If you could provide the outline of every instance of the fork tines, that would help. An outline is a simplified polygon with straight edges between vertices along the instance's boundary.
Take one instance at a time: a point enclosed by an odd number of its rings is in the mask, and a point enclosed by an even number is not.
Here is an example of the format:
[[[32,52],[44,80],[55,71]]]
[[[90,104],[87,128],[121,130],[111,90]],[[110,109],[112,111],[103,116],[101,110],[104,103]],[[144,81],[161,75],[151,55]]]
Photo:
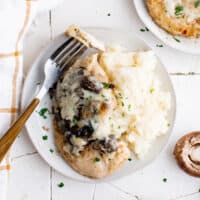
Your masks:
[[[67,65],[72,63],[85,52],[88,47],[76,39],[72,37],[69,37],[56,51],[52,54],[50,58],[59,66],[61,70]]]

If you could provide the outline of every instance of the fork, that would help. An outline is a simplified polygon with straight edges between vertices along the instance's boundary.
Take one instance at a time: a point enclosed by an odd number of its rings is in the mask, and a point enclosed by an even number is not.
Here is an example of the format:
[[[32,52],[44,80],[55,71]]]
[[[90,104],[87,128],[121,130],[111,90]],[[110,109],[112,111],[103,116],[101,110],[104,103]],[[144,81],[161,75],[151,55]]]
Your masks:
[[[58,78],[60,73],[62,72],[64,68],[68,66],[74,62],[86,51],[88,47],[74,38],[73,37],[69,37],[61,46],[59,46],[57,50],[49,57],[45,63],[44,68],[44,73],[45,77],[41,88],[38,94],[37,95],[28,106],[18,119],[12,126],[3,136],[0,140],[0,163],[9,150],[11,146],[23,128],[26,122],[33,112],[44,96],[49,90],[51,88]]]

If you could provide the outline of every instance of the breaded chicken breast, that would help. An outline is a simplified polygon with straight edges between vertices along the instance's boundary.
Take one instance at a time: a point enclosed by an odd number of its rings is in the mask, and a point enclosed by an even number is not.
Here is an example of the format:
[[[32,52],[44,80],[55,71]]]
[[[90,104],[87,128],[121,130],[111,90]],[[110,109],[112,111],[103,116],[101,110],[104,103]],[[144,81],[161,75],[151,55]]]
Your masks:
[[[162,28],[173,35],[177,35],[194,38],[198,38],[200,35],[200,1],[192,0],[146,0],[147,7],[150,14],[154,21]]]
[[[84,176],[97,179],[98,178],[102,178],[107,176],[112,173],[117,169],[121,167],[124,163],[130,156],[130,152],[128,148],[126,143],[122,141],[117,141],[117,151],[115,151],[111,153],[100,153],[100,151],[93,148],[93,145],[91,144],[84,149],[80,154],[81,155],[74,155],[67,151],[65,151],[65,146],[66,144],[63,135],[58,131],[56,121],[54,121],[55,135],[55,141],[58,151],[67,163],[76,171]]]
[[[105,177],[120,167],[130,156],[130,151],[125,142],[123,142],[121,138],[115,136],[114,131],[109,120],[111,114],[117,105],[113,91],[114,86],[109,80],[106,74],[98,63],[98,54],[92,54],[81,62],[77,62],[63,73],[54,87],[52,92],[53,102],[53,111],[55,115],[54,123],[55,133],[55,141],[58,151],[71,167],[81,174],[93,178],[100,178]]]

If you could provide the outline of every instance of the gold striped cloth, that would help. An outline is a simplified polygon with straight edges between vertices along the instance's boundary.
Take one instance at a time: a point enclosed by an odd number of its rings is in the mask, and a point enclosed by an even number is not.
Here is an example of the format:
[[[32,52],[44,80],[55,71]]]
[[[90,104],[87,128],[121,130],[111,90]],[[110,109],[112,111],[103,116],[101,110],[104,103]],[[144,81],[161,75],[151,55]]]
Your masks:
[[[0,138],[10,126],[14,122],[19,110],[19,104],[21,89],[23,65],[23,57],[22,42],[25,34],[30,24],[36,13],[42,10],[49,9],[62,1],[60,0],[1,0],[0,3],[0,91],[1,95],[0,100]],[[0,163],[0,200],[6,200],[7,186],[10,167],[10,160],[8,154],[5,159]]]

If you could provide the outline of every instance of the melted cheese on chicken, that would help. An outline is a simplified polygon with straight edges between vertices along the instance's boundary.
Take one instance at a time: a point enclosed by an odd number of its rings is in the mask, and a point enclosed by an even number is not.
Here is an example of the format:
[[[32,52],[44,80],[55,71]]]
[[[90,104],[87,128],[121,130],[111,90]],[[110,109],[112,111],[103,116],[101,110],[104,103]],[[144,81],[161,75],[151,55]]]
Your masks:
[[[192,0],[165,0],[165,4],[166,10],[170,16],[178,17],[182,17],[185,16],[189,22],[193,21],[199,18],[200,18],[200,1]]]

